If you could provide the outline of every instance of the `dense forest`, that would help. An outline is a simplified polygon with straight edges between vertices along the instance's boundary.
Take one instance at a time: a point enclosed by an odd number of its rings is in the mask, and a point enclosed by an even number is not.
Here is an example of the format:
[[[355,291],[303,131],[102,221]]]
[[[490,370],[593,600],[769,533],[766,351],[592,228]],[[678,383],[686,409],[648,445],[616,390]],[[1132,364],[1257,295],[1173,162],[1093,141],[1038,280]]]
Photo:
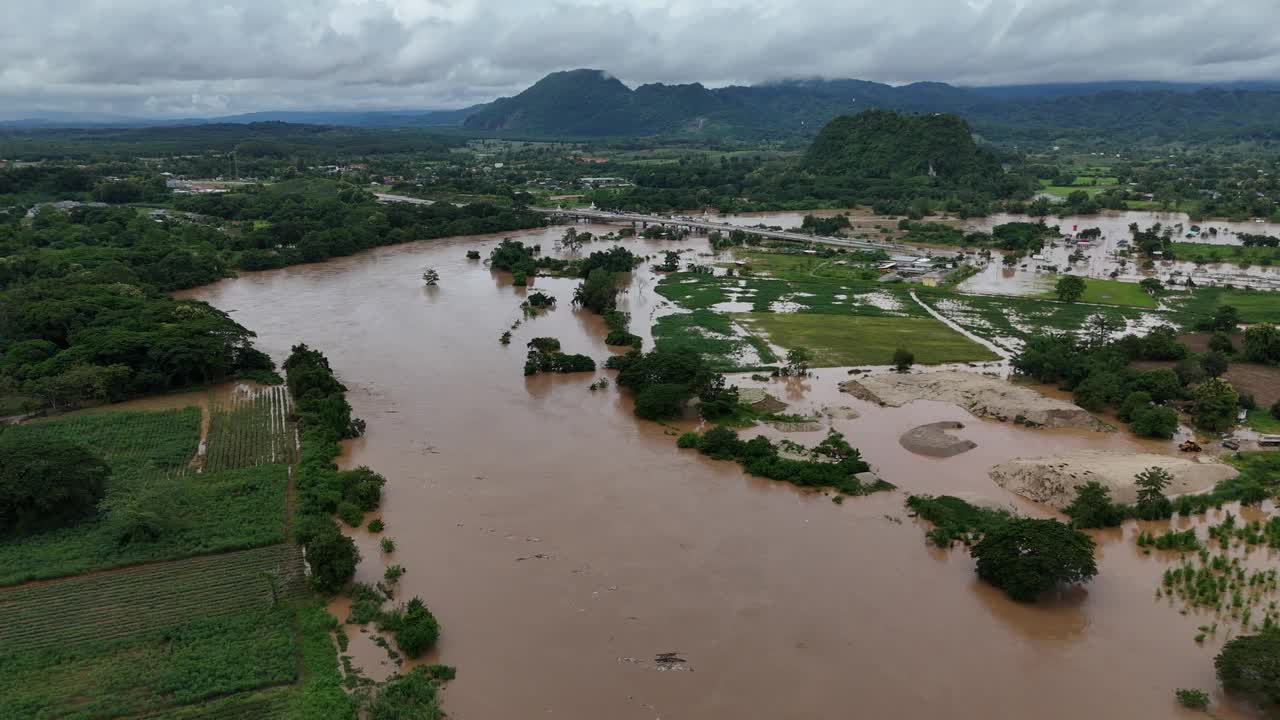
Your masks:
[[[220,195],[187,196],[174,202],[185,211],[156,215],[138,206],[78,206],[65,211],[46,206],[33,208],[30,217],[13,209],[0,215],[0,353],[0,393],[9,396],[22,393],[54,406],[72,405],[87,400],[109,400],[215,382],[238,375],[270,375],[272,362],[251,346],[253,334],[219,310],[200,302],[172,299],[164,293],[211,282],[242,270],[269,268],[345,255],[375,246],[443,236],[501,231],[541,225],[544,217],[528,211],[482,204],[383,205],[355,186],[324,180],[300,180]],[[74,172],[24,175],[34,182],[69,188],[80,182]]]

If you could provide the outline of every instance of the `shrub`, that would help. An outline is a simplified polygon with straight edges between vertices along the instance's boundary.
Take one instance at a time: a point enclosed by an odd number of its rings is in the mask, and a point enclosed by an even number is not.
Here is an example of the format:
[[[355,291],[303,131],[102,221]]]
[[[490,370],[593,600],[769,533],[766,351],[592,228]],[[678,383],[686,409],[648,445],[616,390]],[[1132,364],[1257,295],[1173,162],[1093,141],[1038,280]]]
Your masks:
[[[1180,688],[1175,691],[1175,696],[1179,704],[1185,707],[1193,709],[1203,710],[1208,707],[1210,698],[1206,692],[1198,689],[1188,689]]]
[[[379,506],[382,490],[387,480],[378,473],[365,466],[361,466],[355,469],[337,472],[342,497],[363,511],[372,511]]]
[[[380,540],[381,549],[385,553],[392,553],[396,548],[396,543],[394,539],[385,537]]]
[[[893,364],[897,372],[904,373],[908,371],[914,362],[914,354],[906,349],[900,348],[894,351],[893,360]]]
[[[1004,591],[1013,599],[1026,602],[1033,601],[1041,593],[1061,583],[1085,582],[1097,574],[1093,540],[1086,534],[1056,520],[1017,518],[991,529],[971,550],[979,577]]]
[[[359,507],[352,503],[347,501],[342,501],[337,505],[336,512],[339,518],[348,525],[352,527],[359,527],[363,522],[363,512]]]
[[[677,439],[677,447],[684,449],[695,449],[698,447],[700,436],[695,432],[685,432]]]
[[[1235,348],[1230,336],[1226,332],[1218,331],[1213,334],[1209,340],[1208,345],[1209,350],[1227,355],[1234,354]]]
[[[1276,401],[1270,408],[1270,413],[1273,418],[1280,420],[1280,401]]]
[[[389,582],[397,582],[406,572],[402,565],[396,564],[390,564],[384,570],[384,578]]]
[[[414,667],[408,674],[390,678],[379,689],[369,706],[367,716],[368,720],[439,720],[445,716],[439,705],[437,687],[438,680],[433,674],[434,665]]]
[[[72,525],[95,514],[98,502],[103,498],[110,470],[104,461],[76,443],[56,438],[24,439],[20,440],[12,435],[0,435],[0,535],[24,535]]]
[[[375,533],[379,533],[383,531],[385,526],[381,518],[375,518],[369,522],[367,527],[370,532]]]

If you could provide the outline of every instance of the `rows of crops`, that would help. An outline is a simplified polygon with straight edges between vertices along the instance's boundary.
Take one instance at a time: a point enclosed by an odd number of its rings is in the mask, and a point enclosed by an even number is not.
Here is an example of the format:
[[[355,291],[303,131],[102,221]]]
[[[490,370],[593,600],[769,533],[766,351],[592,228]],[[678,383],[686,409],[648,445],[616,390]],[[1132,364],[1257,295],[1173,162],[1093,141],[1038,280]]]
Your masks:
[[[250,693],[264,687],[287,685],[297,680],[298,665],[295,653],[294,609],[286,607],[196,619],[181,625],[157,628],[121,641],[79,642],[53,648],[11,654],[4,659],[5,672],[0,675],[0,698],[15,717],[54,717],[72,720],[127,716],[160,708],[185,706],[234,693]]]
[[[210,425],[206,446],[205,469],[209,471],[238,468],[269,463],[294,463],[297,458],[297,443],[293,425],[290,421],[291,404],[287,388],[281,384],[258,389],[245,394],[234,396],[229,405],[217,404],[210,407]]]
[[[139,476],[170,476],[183,474],[198,448],[201,414],[199,409],[193,407],[177,410],[146,412],[116,412],[76,415],[15,426],[6,431],[23,438],[55,437],[79,443],[102,455],[111,466],[114,480]]]
[[[257,720],[273,720],[287,717],[295,688],[287,687],[269,689],[254,693],[247,693],[221,699],[203,704],[170,709],[134,716],[136,720],[242,720],[246,718]]]
[[[280,599],[305,595],[302,558],[296,545],[284,544],[244,551],[152,564],[126,570],[0,589],[0,650],[13,652],[128,637],[134,634],[183,623],[195,618],[271,607],[273,590]]]

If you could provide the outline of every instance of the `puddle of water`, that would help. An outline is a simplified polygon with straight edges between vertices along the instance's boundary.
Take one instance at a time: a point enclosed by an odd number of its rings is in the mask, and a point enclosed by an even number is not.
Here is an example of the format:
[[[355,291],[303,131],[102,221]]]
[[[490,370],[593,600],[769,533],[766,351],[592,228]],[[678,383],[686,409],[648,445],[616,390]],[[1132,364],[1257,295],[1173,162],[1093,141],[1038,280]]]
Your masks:
[[[557,309],[522,322],[510,347],[496,341],[520,314],[520,294],[506,276],[464,259],[466,249],[487,253],[503,235],[409,243],[323,263],[241,276],[184,294],[212,302],[258,333],[260,347],[279,360],[303,340],[327,354],[369,432],[344,446],[343,466],[367,464],[388,477],[382,516],[399,549],[386,559],[366,531],[354,532],[364,558],[357,578],[376,581],[389,561],[406,566],[400,597],[422,596],[443,624],[440,646],[428,659],[460,668],[445,697],[449,713],[460,720],[544,715],[588,719],[835,717],[857,710],[870,717],[1177,717],[1172,692],[1177,687],[1212,688],[1214,643],[1193,644],[1197,618],[1181,616],[1152,598],[1165,564],[1137,552],[1129,529],[1099,535],[1101,575],[1090,585],[1038,605],[1017,605],[977,580],[967,554],[926,547],[922,529],[904,513],[902,491],[834,503],[819,493],[744,475],[737,466],[675,449],[675,430],[639,420],[616,387],[590,393],[591,374],[522,377],[523,345],[532,336],[557,336],[566,351],[608,357],[601,319],[568,305],[576,280],[538,278],[532,286],[561,298]],[[887,479],[909,492],[972,492],[1043,512],[993,485],[987,468],[1023,453],[1043,454],[1085,447],[1135,451],[1153,446],[1124,434],[1042,431],[974,419],[958,407],[925,401],[883,410],[836,391],[845,372],[825,369],[812,378],[760,383],[738,375],[735,383],[767,387],[797,414],[815,415],[825,406],[853,406],[862,416],[831,421]],[[915,455],[898,445],[900,434],[925,422],[959,420],[977,448],[948,460]],[[619,302],[650,347],[650,319],[673,309],[652,291],[658,276],[639,267]],[[383,651],[351,631],[351,653],[373,678],[390,673]],[[692,672],[658,672],[652,657],[676,651]],[[563,228],[506,234],[550,248]],[[427,264],[441,272],[439,287],[423,289],[418,269]],[[632,240],[633,251],[656,257],[666,242]],[[1219,717],[1240,717],[1236,709],[1219,706]],[[686,241],[706,251],[705,239]]]

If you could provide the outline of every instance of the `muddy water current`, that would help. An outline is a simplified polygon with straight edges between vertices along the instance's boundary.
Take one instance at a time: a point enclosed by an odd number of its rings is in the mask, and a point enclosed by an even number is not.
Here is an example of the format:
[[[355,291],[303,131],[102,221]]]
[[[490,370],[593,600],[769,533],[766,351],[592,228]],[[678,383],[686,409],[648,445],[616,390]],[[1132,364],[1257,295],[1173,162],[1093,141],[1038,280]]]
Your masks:
[[[766,388],[800,414],[837,409],[821,422],[841,430],[882,476],[901,489],[834,504],[828,495],[744,475],[736,466],[675,449],[675,430],[638,420],[616,387],[590,392],[591,375],[522,377],[524,344],[534,336],[557,336],[566,351],[607,358],[602,321],[569,305],[575,280],[538,278],[533,287],[557,296],[559,308],[521,323],[508,347],[497,340],[519,318],[522,290],[464,253],[475,248],[485,257],[499,236],[417,242],[317,264],[251,274],[185,293],[211,302],[257,333],[259,346],[280,361],[295,342],[306,342],[327,354],[369,432],[344,448],[343,466],[369,465],[388,477],[381,516],[399,549],[385,557],[366,530],[354,531],[364,558],[357,577],[372,583],[390,561],[406,566],[399,596],[422,596],[443,624],[440,644],[426,661],[457,665],[458,676],[445,693],[445,707],[456,720],[547,717],[579,719],[1001,717],[1082,718],[1198,716],[1174,705],[1174,687],[1214,688],[1212,658],[1224,635],[1198,646],[1191,639],[1204,621],[1153,597],[1166,559],[1141,553],[1133,542],[1138,526],[1098,534],[1100,574],[1094,582],[1031,605],[1018,605],[978,581],[965,551],[932,549],[903,505],[906,492],[965,493],[993,499],[1034,515],[1049,512],[996,488],[986,469],[1011,458],[1085,448],[1169,452],[1169,444],[1140,442],[1123,433],[1033,430],[974,418],[955,406],[925,401],[885,410],[837,392],[846,371],[832,368],[805,380],[739,383]],[[959,420],[977,448],[948,460],[911,454],[897,440],[913,426],[944,420]],[[632,275],[621,302],[649,347],[648,321],[662,309],[654,275],[644,267]],[[393,671],[385,653],[351,627],[353,659],[374,679]],[[512,234],[550,250],[560,228]],[[631,240],[632,251],[658,256],[664,243]],[[425,265],[440,271],[440,286],[424,289],[420,277]],[[821,431],[787,435],[804,445],[819,442]],[[1243,717],[1237,708],[1219,705],[1220,717]],[[675,653],[686,662],[658,662],[661,653]],[[704,238],[679,243],[706,250]]]

